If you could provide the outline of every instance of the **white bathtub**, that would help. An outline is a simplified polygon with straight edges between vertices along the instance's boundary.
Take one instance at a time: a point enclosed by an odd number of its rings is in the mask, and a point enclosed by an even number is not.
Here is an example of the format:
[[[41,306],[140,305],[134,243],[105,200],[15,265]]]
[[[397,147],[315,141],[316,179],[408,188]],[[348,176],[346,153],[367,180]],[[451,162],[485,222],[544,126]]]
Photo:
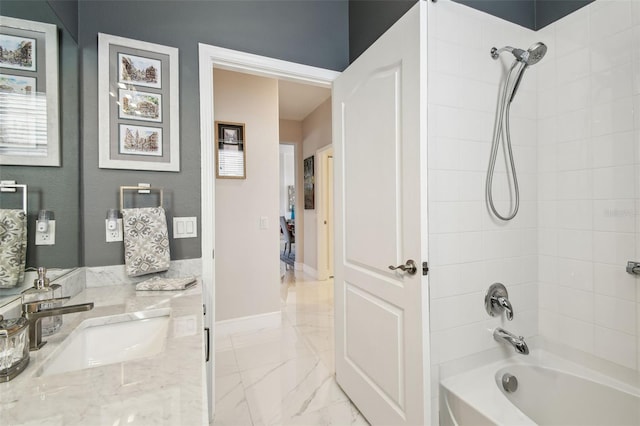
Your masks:
[[[472,370],[443,380],[440,389],[440,425],[527,425],[640,425],[640,389],[554,356],[544,351],[535,351],[529,356],[520,356]],[[518,389],[512,393],[504,392],[501,381],[506,372],[518,379]]]

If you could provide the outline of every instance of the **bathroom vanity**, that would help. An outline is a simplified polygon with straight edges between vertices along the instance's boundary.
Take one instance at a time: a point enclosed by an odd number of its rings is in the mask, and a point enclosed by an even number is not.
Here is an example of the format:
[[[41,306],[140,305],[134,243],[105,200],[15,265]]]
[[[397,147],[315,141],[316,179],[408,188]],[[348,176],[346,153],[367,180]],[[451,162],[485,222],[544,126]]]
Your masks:
[[[17,377],[8,383],[0,383],[0,425],[38,424],[59,425],[195,425],[208,423],[207,416],[205,373],[205,351],[202,334],[203,326],[201,283],[185,291],[135,291],[134,285],[122,285],[87,288],[71,299],[68,304],[93,302],[95,306],[91,311],[66,315],[64,323],[59,332],[46,338],[47,343],[40,350],[31,352],[30,365]]]

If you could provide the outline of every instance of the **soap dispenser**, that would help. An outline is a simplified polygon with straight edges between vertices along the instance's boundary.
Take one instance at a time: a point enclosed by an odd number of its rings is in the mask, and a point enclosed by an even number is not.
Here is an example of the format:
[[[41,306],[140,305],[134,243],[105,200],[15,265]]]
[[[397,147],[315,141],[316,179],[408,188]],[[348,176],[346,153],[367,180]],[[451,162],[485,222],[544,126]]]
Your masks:
[[[60,284],[50,284],[50,280],[46,276],[47,269],[43,267],[38,267],[38,278],[34,280],[34,286],[26,290],[22,293],[22,302],[26,303],[57,298],[62,297],[62,290]],[[62,315],[41,318],[42,336],[50,336],[59,330],[63,324]],[[42,305],[42,309],[49,309],[63,306],[61,301],[47,303]]]

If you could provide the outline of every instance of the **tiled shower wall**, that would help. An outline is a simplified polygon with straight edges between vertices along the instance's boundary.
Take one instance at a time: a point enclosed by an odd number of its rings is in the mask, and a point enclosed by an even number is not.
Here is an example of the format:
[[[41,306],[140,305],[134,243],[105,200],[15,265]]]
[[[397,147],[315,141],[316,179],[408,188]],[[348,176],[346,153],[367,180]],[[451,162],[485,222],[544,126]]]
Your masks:
[[[490,57],[490,48],[508,45],[526,48],[538,40],[535,32],[448,0],[428,4],[428,160],[430,281],[432,348],[432,365],[439,366],[480,353],[488,353],[496,358],[511,354],[514,350],[494,341],[491,332],[498,325],[516,334],[531,337],[538,334],[538,314],[537,255],[538,245],[537,214],[537,121],[536,68],[528,70],[512,107],[512,137],[521,195],[520,212],[513,221],[504,222],[491,218],[485,202],[484,189],[499,86],[513,60],[512,54],[504,53],[498,61]],[[493,282],[502,282],[507,288],[516,314],[514,321],[489,317],[484,308],[484,293]],[[498,161],[494,193],[499,209],[506,214],[509,199],[506,185],[504,161]],[[433,368],[435,375],[441,368]]]
[[[549,46],[549,56],[538,64],[538,136],[539,308],[539,333],[545,340],[572,348],[628,368],[640,370],[638,354],[640,350],[640,286],[638,279],[625,272],[625,264],[640,254],[638,227],[640,114],[640,2],[631,0],[599,0],[540,31],[540,36]]]

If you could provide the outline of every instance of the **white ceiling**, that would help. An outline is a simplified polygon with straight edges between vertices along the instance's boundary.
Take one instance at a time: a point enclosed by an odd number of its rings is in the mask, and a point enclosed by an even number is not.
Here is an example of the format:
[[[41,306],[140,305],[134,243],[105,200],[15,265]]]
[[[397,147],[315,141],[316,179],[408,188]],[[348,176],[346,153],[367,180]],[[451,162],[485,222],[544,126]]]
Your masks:
[[[284,80],[279,80],[278,84],[279,90],[279,109],[280,119],[301,121],[327,99],[331,96],[331,89],[296,83]]]

